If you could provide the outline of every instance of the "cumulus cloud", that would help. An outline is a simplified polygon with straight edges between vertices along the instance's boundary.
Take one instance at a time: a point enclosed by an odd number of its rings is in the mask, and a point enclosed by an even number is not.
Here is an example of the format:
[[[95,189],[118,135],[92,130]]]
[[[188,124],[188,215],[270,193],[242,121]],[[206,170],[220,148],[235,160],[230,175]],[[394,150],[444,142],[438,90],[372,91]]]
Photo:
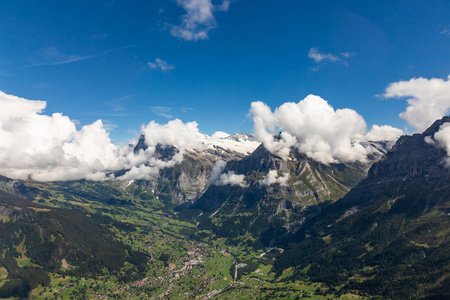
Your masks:
[[[396,141],[400,136],[404,134],[403,130],[387,125],[383,125],[381,126],[377,125],[373,125],[371,129],[365,136],[368,141],[374,141],[372,142],[383,141]]]
[[[175,66],[170,65],[165,61],[161,60],[160,58],[156,58],[154,62],[149,62],[147,63],[149,68],[154,70],[158,69],[162,71],[166,71],[170,70],[175,69]]]
[[[407,81],[402,81],[390,83],[386,89],[384,96],[388,98],[407,98],[408,106],[405,111],[400,114],[400,117],[406,120],[409,125],[413,127],[418,131],[422,131],[429,127],[435,120],[441,118],[449,113],[450,109],[450,74],[447,79],[434,78],[428,79],[420,77],[421,78],[413,78]]]
[[[118,179],[146,179],[157,175],[159,168],[171,167],[182,161],[185,149],[203,150],[205,146],[205,135],[200,133],[195,122],[185,123],[177,119],[162,125],[153,121],[142,127],[142,133],[145,133],[147,148],[134,154],[133,148],[128,146],[121,147],[112,143],[104,123],[100,120],[77,129],[75,121],[59,113],[48,115],[43,114],[46,105],[45,101],[28,100],[0,92],[0,159],[0,174],[17,179],[25,179],[30,178],[43,181],[74,180],[80,179],[97,180],[110,180],[117,179],[113,176],[114,171],[125,170],[130,170]],[[158,145],[174,146],[178,149],[169,160],[159,159],[155,152]]]
[[[274,184],[279,184],[282,186],[287,186],[287,182],[289,178],[289,174],[287,173],[280,176],[278,175],[278,171],[276,170],[270,170],[264,179],[260,181],[260,184],[268,186]]]
[[[181,162],[187,150],[202,151],[219,147],[247,154],[253,151],[261,142],[272,152],[286,159],[291,147],[297,147],[299,151],[318,161],[325,163],[356,161],[363,161],[370,151],[369,147],[362,146],[358,141],[394,139],[400,134],[400,130],[387,126],[374,126],[366,135],[366,124],[360,115],[349,109],[335,110],[324,100],[316,96],[309,96],[298,103],[285,103],[273,112],[268,106],[261,102],[254,102],[251,109],[257,141],[246,135],[231,136],[223,132],[217,132],[212,136],[205,135],[200,132],[196,122],[183,123],[179,118],[160,125],[154,121],[142,126],[141,131],[145,136],[145,147],[135,153],[132,147],[114,145],[110,139],[107,126],[100,120],[78,129],[74,120],[59,113],[44,115],[46,102],[25,99],[0,92],[0,170],[0,174],[17,179],[31,179],[47,181],[87,179],[91,180],[146,179],[156,176],[161,168],[171,167]],[[245,187],[244,176],[230,172],[223,174],[225,163],[218,160],[214,169],[212,183],[220,185],[230,184]],[[112,174],[124,170],[129,171],[117,178]],[[284,177],[274,177],[280,184]],[[266,183],[272,182],[274,178],[268,177]]]
[[[202,142],[204,135],[199,132],[198,125],[196,122],[183,123],[179,118],[171,121],[166,124],[159,124],[153,121],[142,127],[141,131],[146,136],[145,142],[150,147],[154,147],[158,144],[175,146],[179,150],[190,149],[201,150],[205,147]]]
[[[186,149],[201,151],[205,149],[205,143],[204,145],[205,136],[199,132],[196,122],[183,123],[180,119],[176,119],[164,124],[159,124],[154,121],[152,121],[140,129],[145,138],[146,150],[142,149],[135,155],[127,154],[128,165],[137,166],[129,171],[118,179],[122,180],[135,179],[147,179],[158,174],[159,169],[164,168],[172,167],[182,162],[184,153]],[[175,147],[173,155],[168,159],[164,158],[160,159],[155,151],[158,145],[163,146]],[[148,166],[154,167],[149,168]]]
[[[254,122],[254,131],[256,139],[262,143],[272,153],[284,159],[288,158],[291,147],[296,147],[300,152],[317,161],[326,164],[344,162],[366,161],[368,155],[374,150],[368,146],[364,146],[359,142],[366,141],[372,136],[379,140],[384,140],[388,141],[397,138],[401,130],[389,126],[373,127],[367,136],[366,122],[356,111],[349,109],[335,109],[323,99],[314,95],[309,95],[298,103],[288,102],[276,108],[274,112],[263,102],[252,102],[250,112]]]
[[[181,25],[173,25],[171,28],[171,34],[176,37],[189,41],[204,40],[208,38],[208,33],[211,29],[215,28],[217,24],[215,19],[214,12],[219,11],[227,11],[230,4],[230,0],[223,0],[219,5],[214,5],[211,0],[176,0],[177,4],[183,8],[187,13],[181,17]]]
[[[84,178],[106,179],[107,175],[98,173],[107,169],[115,170],[121,163],[117,157],[121,150],[111,142],[108,134],[100,120],[85,126],[81,130],[77,131],[74,121],[59,113],[49,116],[41,114],[47,105],[45,101],[32,101],[10,95],[0,92],[0,105],[2,109],[0,113],[0,173],[15,178],[25,179],[29,177],[38,180],[64,180]]]
[[[148,179],[158,175],[160,169],[174,166],[182,161],[186,150],[202,151],[219,147],[247,154],[255,149],[260,143],[253,141],[236,141],[228,138],[229,134],[218,132],[211,136],[200,133],[197,122],[184,123],[178,119],[170,121],[166,124],[159,124],[154,121],[142,126],[141,132],[145,137],[145,146],[135,152],[132,146],[118,146],[112,143],[108,130],[112,127],[100,119],[77,129],[77,122],[59,113],[44,115],[46,101],[30,100],[6,94],[0,91],[0,159],[0,174],[16,179],[25,179],[29,178],[42,181],[58,181],[83,179],[94,180],[117,180]],[[217,181],[222,172],[225,162],[218,161],[214,173]],[[229,175],[230,178],[223,177],[221,182],[239,183],[239,177]],[[116,171],[129,170],[119,177],[115,177]]]
[[[434,138],[439,144],[441,146],[450,154],[450,122],[449,124],[448,122],[441,125],[439,131],[435,133]]]
[[[245,180],[245,176],[241,174],[237,174],[236,175],[234,171],[229,171],[229,172],[221,174],[218,179],[214,184],[218,186],[230,185],[233,186],[239,186],[243,188],[248,187],[248,185]]]
[[[212,136],[212,138],[222,139],[230,136],[231,135],[227,133],[222,131],[216,131]]]

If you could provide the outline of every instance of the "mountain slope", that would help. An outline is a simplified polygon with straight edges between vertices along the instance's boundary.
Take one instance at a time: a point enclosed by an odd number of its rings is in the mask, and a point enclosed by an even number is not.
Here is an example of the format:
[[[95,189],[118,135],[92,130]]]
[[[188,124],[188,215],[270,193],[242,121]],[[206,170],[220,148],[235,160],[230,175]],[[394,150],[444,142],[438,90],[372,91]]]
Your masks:
[[[132,183],[137,187],[133,190],[141,191],[151,197],[156,197],[169,205],[178,205],[183,203],[196,201],[205,191],[215,163],[218,160],[230,161],[231,160],[240,160],[252,152],[260,144],[255,141],[253,136],[242,133],[229,135],[223,133],[223,136],[213,137],[205,136],[203,143],[204,148],[202,151],[189,149],[185,150],[182,161],[171,167],[161,168],[156,176],[148,180],[138,180]],[[175,146],[161,145],[157,144],[155,152],[155,158],[164,161],[170,161],[179,150]],[[148,148],[145,142],[145,136],[141,135],[140,139],[134,148],[135,153]]]
[[[103,274],[105,270],[117,274],[124,266],[126,262],[137,272],[142,267],[133,262],[144,254],[133,251],[129,246],[116,241],[114,236],[108,228],[118,223],[107,217],[93,214],[88,216],[79,211],[45,206],[37,204],[11,194],[0,191],[0,251],[4,254],[0,258],[0,267],[4,267],[8,275],[5,282],[0,288],[0,298],[17,297],[27,297],[28,292],[40,284],[44,286],[49,285],[50,279],[47,273],[57,271],[76,276],[89,276]],[[127,230],[134,230],[130,226]]]
[[[450,230],[450,171],[444,162],[447,155],[445,150],[427,143],[425,137],[434,135],[442,124],[450,121],[450,117],[436,121],[425,133],[401,137],[389,153],[380,161],[372,166],[367,178],[363,180],[342,199],[326,208],[322,213],[306,222],[291,241],[298,243],[291,247],[278,258],[274,267],[280,274],[288,268],[295,267],[293,278],[308,278],[321,281],[333,286],[345,283],[347,288],[361,291],[384,298],[402,299],[417,298],[446,298],[450,296]]]
[[[228,162],[222,174],[235,174],[244,175],[245,183],[238,185],[226,185],[212,184],[201,197],[183,214],[192,218],[202,210],[202,214],[197,220],[200,229],[212,229],[219,236],[226,237],[230,240],[249,233],[260,242],[268,246],[287,234],[304,222],[307,216],[318,214],[327,203],[335,201],[344,195],[365,176],[369,163],[340,164],[324,165],[314,161],[299,153],[293,149],[288,160],[284,160],[272,154],[261,145],[250,155],[241,160]],[[371,158],[376,161],[382,155],[381,151]]]

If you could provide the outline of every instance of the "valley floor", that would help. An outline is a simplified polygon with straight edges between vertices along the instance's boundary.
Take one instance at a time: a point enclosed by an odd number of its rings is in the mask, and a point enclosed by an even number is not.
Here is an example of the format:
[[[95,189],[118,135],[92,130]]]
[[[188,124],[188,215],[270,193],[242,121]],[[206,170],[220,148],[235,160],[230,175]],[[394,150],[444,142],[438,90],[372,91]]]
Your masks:
[[[30,299],[247,299],[365,299],[357,294],[341,294],[338,288],[331,290],[317,283],[294,281],[288,280],[291,274],[289,269],[278,277],[271,271],[275,257],[282,249],[255,250],[246,244],[250,236],[243,238],[240,244],[233,246],[227,245],[223,239],[218,239],[209,231],[198,232],[195,224],[177,220],[176,215],[171,211],[158,208],[158,203],[133,199],[128,192],[123,192],[123,200],[130,201],[131,205],[109,205],[81,198],[74,198],[68,203],[64,197],[58,197],[58,188],[54,187],[52,193],[53,197],[49,199],[37,199],[40,203],[51,206],[59,206],[82,210],[88,213],[101,213],[123,223],[133,224],[137,230],[131,231],[111,227],[117,238],[134,249],[148,253],[149,257],[145,274],[134,274],[127,271],[127,262],[119,274],[109,274],[105,267],[104,274],[92,278],[86,277],[73,277],[69,275],[73,267],[63,260],[61,271],[50,273],[51,283],[46,287],[39,286],[30,292]],[[0,268],[0,287],[6,282],[7,271]],[[22,266],[32,263],[22,253]]]

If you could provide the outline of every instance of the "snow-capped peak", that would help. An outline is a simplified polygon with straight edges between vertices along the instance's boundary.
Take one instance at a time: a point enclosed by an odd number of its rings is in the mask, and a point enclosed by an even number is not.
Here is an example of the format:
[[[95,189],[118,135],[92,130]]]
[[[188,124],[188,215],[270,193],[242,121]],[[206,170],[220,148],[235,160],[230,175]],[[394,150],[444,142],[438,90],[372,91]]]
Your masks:
[[[205,144],[207,148],[211,149],[219,147],[225,149],[227,149],[241,153],[246,155],[252,153],[261,143],[257,142],[253,136],[249,134],[243,133],[228,134],[224,132],[217,132],[210,136],[205,136]]]

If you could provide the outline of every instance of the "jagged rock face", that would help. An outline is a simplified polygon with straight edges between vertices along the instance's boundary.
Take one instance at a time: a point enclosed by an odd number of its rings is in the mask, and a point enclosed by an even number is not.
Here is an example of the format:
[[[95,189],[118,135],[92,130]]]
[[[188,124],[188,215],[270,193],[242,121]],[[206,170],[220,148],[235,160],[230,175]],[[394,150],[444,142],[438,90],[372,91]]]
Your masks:
[[[272,154],[262,145],[250,155],[238,161],[230,161],[225,168],[224,173],[232,171],[237,174],[244,174],[246,180],[249,184],[249,188],[237,189],[230,188],[230,191],[247,194],[247,193],[264,195],[268,197],[283,199],[292,203],[292,207],[301,206],[306,206],[329,200],[337,200],[350,190],[361,179],[365,177],[366,173],[367,165],[358,163],[352,164],[335,164],[327,166],[309,159],[304,155],[293,149],[288,160],[284,160]],[[275,170],[281,174],[289,174],[289,179],[287,185],[277,184],[266,185],[261,182],[270,170]],[[217,196],[212,197],[219,201],[217,202],[208,200],[216,191],[223,189],[212,185],[210,190],[196,206],[200,208],[203,202],[208,208],[216,208],[223,203]]]
[[[135,183],[143,190],[152,190],[154,195],[168,203],[175,205],[179,205],[187,202],[192,203],[201,197],[208,187],[208,181],[211,175],[215,162],[219,159],[227,161],[231,159],[242,159],[244,154],[229,150],[228,150],[219,147],[202,152],[192,151],[186,151],[183,157],[183,161],[173,167],[160,169],[158,176],[150,180],[140,180]],[[160,159],[165,159],[175,154],[178,150],[174,147],[161,148],[165,153],[159,155]],[[161,150],[156,151],[161,152]]]
[[[322,208],[322,203],[334,202],[343,196],[365,176],[370,162],[366,164],[361,163],[324,165],[314,161],[293,149],[287,161],[270,153],[262,144],[250,155],[238,161],[229,161],[223,173],[231,172],[244,175],[248,187],[234,186],[221,186],[211,185],[199,200],[194,203],[190,209],[200,209],[204,213],[199,219],[200,227],[211,228],[219,235],[226,237],[237,237],[249,231],[269,245],[274,235],[283,235],[297,227],[304,222],[306,217],[317,214]],[[263,182],[269,172],[274,170],[280,175],[290,175],[286,184],[275,183],[271,185]],[[378,159],[383,151],[375,152],[373,159]],[[274,232],[274,227],[281,231]],[[384,149],[382,145],[379,145],[380,149]]]
[[[206,161],[198,160],[187,155],[186,154],[182,162],[174,167],[161,169],[158,176],[150,180],[140,180],[135,183],[143,190],[151,190],[156,197],[161,198],[167,203],[178,205],[187,202],[191,202],[196,200],[203,194],[205,190],[214,165],[214,163],[210,161]]]
[[[231,162],[227,167],[225,171],[232,170],[239,174],[247,174],[253,172],[267,172],[274,169],[279,170],[283,172],[289,172],[288,162],[272,154],[261,144],[251,155],[241,161]]]
[[[245,133],[236,133],[229,136],[224,138],[224,139],[228,140],[232,140],[237,142],[248,141],[255,141],[255,137],[249,134]]]
[[[446,155],[445,149],[434,146],[425,141],[425,137],[434,135],[442,124],[446,122],[450,122],[450,118],[447,117],[435,122],[431,127],[421,134],[415,134],[411,136],[402,136],[397,142],[391,151],[378,163],[373,166],[370,170],[368,180],[375,180],[380,177],[385,181],[395,179],[410,179],[416,177],[426,178],[429,180],[440,179],[443,175],[447,176],[448,172],[443,163],[443,159]]]
[[[314,162],[293,149],[289,160],[285,161],[269,152],[261,145],[250,155],[246,156],[245,149],[252,149],[238,146],[242,145],[250,145],[247,143],[256,143],[253,136],[242,133],[238,133],[212,141],[207,141],[203,151],[185,150],[183,162],[173,167],[161,169],[159,175],[153,179],[146,181],[141,180],[136,183],[141,189],[153,191],[156,196],[162,197],[169,203],[174,204],[193,203],[202,196],[209,186],[208,181],[215,162],[221,160],[228,162],[225,172],[232,171],[238,174],[245,174],[250,183],[251,189],[263,195],[274,194],[280,199],[284,197],[295,207],[299,206],[312,205],[329,200],[336,200],[343,195],[362,178],[366,176],[366,171],[373,161],[378,160],[386,151],[387,145],[382,143],[366,143],[376,149],[367,164],[338,164],[327,166]],[[289,185],[283,186],[278,185],[266,186],[261,185],[260,180],[271,170],[276,170],[282,173],[291,174],[291,180]],[[155,151],[155,158],[168,162],[178,151],[174,146],[157,145]],[[146,150],[145,136],[142,135],[133,151]],[[208,207],[215,207],[224,202],[214,196],[218,200],[207,204]],[[210,196],[214,193],[215,187],[211,187]]]
[[[155,148],[155,153],[154,151],[155,158],[166,162],[172,160],[173,158],[179,151],[176,147],[173,146],[157,144]],[[144,151],[148,149],[148,145],[145,142],[145,135],[141,135],[133,151],[136,155],[140,150]]]
[[[222,160],[226,162],[234,160],[239,160],[245,158],[246,154],[235,151],[228,149],[223,148],[219,146],[215,146],[211,149],[208,149],[200,152],[193,150],[186,150],[184,158],[189,158],[203,162],[214,163],[218,160]]]
[[[172,160],[177,153],[179,153],[179,151],[176,147],[172,146],[157,144],[155,148],[155,158],[159,160],[167,162]]]
[[[424,133],[401,137],[390,151],[383,159],[373,165],[368,172],[368,177],[365,179],[343,199],[345,203],[353,204],[362,207],[378,199],[383,196],[395,197],[405,194],[407,190],[417,189],[424,190],[430,190],[430,194],[427,197],[433,202],[436,198],[437,194],[441,194],[440,199],[444,193],[450,195],[450,170],[445,164],[444,160],[447,156],[445,149],[425,142],[425,137],[433,137],[443,123],[450,122],[450,118],[446,117],[437,121],[428,129]]]
[[[221,142],[222,147],[217,145],[208,144],[205,149],[201,151],[188,149],[184,151],[182,162],[172,167],[164,168],[160,169],[158,176],[150,180],[139,180],[135,183],[140,188],[146,191],[151,190],[155,197],[161,198],[167,203],[178,205],[188,202],[192,203],[202,196],[208,186],[208,181],[215,163],[218,160],[230,161],[231,160],[239,160],[247,155],[247,153],[235,151],[230,148],[224,148],[228,142]],[[175,146],[157,144],[155,148],[154,157],[159,160],[167,162],[172,160],[179,151]],[[229,140],[235,142],[232,146],[243,142],[254,141],[254,137],[240,132],[221,139],[223,141]],[[145,141],[145,136],[141,135],[138,142],[134,148],[134,154],[142,150],[145,151],[148,147]],[[116,177],[122,175],[126,170],[116,173]]]
[[[133,150],[135,154],[139,152],[142,149],[144,151],[149,148],[145,142],[145,135],[141,135],[138,141],[138,142],[134,148],[134,150]]]
[[[185,150],[183,156],[183,161],[175,166],[160,169],[158,176],[150,180],[139,180],[135,183],[140,188],[146,191],[151,190],[155,196],[173,205],[178,205],[188,202],[193,203],[202,196],[208,186],[208,182],[215,163],[218,160],[230,161],[231,160],[240,160],[247,154],[214,145],[211,145],[202,151],[192,150]],[[179,151],[175,146],[163,145],[158,144],[155,148],[154,157],[159,160],[166,162],[172,160]],[[246,134],[234,134],[222,139],[229,139],[235,142],[244,142],[253,140],[253,136]],[[145,142],[145,136],[142,134],[134,150],[135,153],[148,148]]]

